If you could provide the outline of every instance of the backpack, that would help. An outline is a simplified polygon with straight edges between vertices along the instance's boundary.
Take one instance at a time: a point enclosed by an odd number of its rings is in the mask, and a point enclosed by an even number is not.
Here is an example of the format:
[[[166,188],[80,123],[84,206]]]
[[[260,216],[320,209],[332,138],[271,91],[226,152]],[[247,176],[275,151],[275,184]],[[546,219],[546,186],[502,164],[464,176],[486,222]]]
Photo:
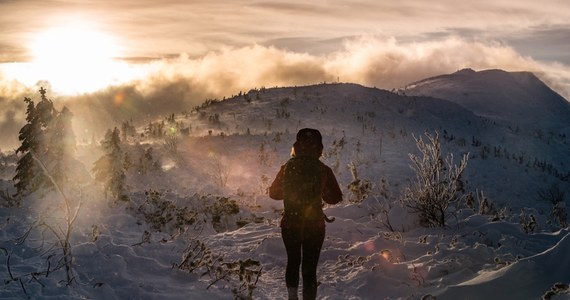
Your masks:
[[[308,156],[297,156],[290,159],[285,165],[283,181],[284,202],[285,218],[289,221],[295,222],[298,221],[303,223],[307,221],[323,221],[322,200],[321,196],[323,169],[322,164],[319,159]]]

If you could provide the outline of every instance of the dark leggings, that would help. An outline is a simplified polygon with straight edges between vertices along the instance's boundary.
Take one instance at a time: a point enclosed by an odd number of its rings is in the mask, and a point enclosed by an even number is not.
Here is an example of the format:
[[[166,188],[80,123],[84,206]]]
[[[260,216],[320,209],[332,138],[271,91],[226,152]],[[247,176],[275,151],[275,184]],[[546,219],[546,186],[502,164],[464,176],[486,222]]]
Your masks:
[[[325,234],[325,226],[318,226],[316,227],[308,227],[304,229],[300,228],[281,228],[282,236],[287,254],[286,281],[287,287],[298,287],[299,283],[299,268],[302,264],[303,292],[303,300],[316,299],[317,285],[317,280],[316,271],[322,245],[323,245]]]

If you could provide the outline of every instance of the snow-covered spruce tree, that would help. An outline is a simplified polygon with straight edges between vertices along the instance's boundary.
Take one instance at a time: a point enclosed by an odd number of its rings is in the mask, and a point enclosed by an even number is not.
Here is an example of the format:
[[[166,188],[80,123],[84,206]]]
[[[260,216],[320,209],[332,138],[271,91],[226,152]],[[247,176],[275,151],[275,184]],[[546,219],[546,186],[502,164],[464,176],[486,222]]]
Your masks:
[[[40,142],[41,128],[35,116],[35,105],[32,99],[26,97],[24,100],[27,104],[27,114],[26,119],[27,123],[20,129],[19,136],[21,143],[20,147],[16,150],[16,154],[21,153],[23,154],[17,162],[16,173],[13,179],[17,190],[17,194],[21,195],[28,191],[32,191],[36,189],[37,184],[34,183],[34,175],[38,174],[32,152],[39,152],[40,146]]]
[[[20,147],[16,150],[16,154],[22,154],[17,163],[16,172],[14,178],[17,195],[21,196],[35,191],[39,188],[43,186],[49,185],[49,181],[34,158],[44,160],[47,155],[48,149],[48,143],[47,138],[49,129],[56,113],[52,101],[46,97],[46,90],[42,87],[39,91],[41,95],[41,100],[36,106],[34,101],[27,97],[23,100],[27,103],[26,119],[27,123],[22,127],[19,133]]]
[[[67,174],[70,169],[69,164],[75,155],[76,139],[72,127],[72,114],[68,108],[64,107],[60,113],[54,118],[52,127],[50,130],[48,158],[48,163],[50,167],[51,174],[58,185],[63,186],[63,183],[68,182]]]
[[[102,143],[102,146],[104,153],[94,164],[92,171],[95,176],[95,180],[103,183],[105,190],[110,192],[115,200],[125,200],[124,189],[126,178],[124,166],[124,154],[121,148],[120,133],[119,129],[115,126],[114,130],[108,130]]]
[[[427,141],[421,138],[414,138],[421,155],[409,154],[412,163],[411,167],[416,171],[416,180],[409,185],[404,191],[402,197],[402,202],[411,212],[419,215],[421,225],[425,227],[442,227],[446,226],[447,218],[450,213],[451,206],[459,201],[464,193],[461,176],[466,168],[469,156],[465,154],[458,165],[453,162],[453,154],[448,154],[444,159],[437,131],[434,136],[428,132],[425,133]]]

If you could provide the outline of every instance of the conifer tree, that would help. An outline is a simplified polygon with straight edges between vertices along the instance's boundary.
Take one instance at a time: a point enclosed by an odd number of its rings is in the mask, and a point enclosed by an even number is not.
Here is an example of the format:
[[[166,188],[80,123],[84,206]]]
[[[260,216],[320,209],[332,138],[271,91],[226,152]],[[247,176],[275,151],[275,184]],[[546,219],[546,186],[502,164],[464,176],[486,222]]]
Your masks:
[[[113,131],[108,130],[102,143],[102,147],[104,152],[103,156],[96,161],[92,170],[95,175],[95,179],[103,183],[105,191],[109,191],[116,200],[121,200],[124,196],[123,192],[126,179],[124,164],[124,155],[120,146],[120,131],[116,126]]]
[[[76,144],[75,135],[72,128],[72,114],[68,108],[64,107],[60,113],[54,119],[52,128],[50,130],[49,152],[50,171],[54,179],[60,186],[67,181],[67,174],[69,170],[69,165],[74,156]]]
[[[15,185],[18,195],[22,195],[25,191],[29,189],[32,184],[34,175],[37,168],[31,151],[35,152],[39,150],[39,140],[40,128],[39,124],[35,118],[35,106],[34,101],[27,97],[23,100],[27,103],[27,114],[26,119],[27,123],[23,126],[19,132],[19,139],[21,143],[20,147],[16,150],[16,154],[21,153],[24,155],[17,161],[16,174],[13,179],[16,182]]]
[[[39,159],[44,159],[49,149],[46,142],[46,136],[53,119],[55,112],[52,101],[46,97],[46,90],[42,87],[39,91],[41,95],[41,100],[36,106],[33,100],[27,97],[23,100],[27,103],[26,119],[27,123],[22,127],[19,133],[20,146],[15,152],[23,154],[17,162],[16,174],[13,179],[17,190],[17,194],[21,196],[35,191],[40,187],[48,184],[47,176],[41,170],[34,158]]]

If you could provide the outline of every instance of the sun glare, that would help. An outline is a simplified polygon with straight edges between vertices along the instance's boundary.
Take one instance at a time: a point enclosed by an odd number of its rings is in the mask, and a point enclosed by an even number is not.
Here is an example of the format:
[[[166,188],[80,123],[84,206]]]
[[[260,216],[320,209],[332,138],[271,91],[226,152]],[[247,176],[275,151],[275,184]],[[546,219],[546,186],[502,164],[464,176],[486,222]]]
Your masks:
[[[36,83],[29,81],[48,80],[55,91],[66,94],[73,94],[96,91],[111,84],[118,83],[128,77],[128,65],[115,60],[122,55],[116,38],[83,23],[76,22],[47,29],[36,34],[29,46],[32,58],[25,80],[29,83]]]

